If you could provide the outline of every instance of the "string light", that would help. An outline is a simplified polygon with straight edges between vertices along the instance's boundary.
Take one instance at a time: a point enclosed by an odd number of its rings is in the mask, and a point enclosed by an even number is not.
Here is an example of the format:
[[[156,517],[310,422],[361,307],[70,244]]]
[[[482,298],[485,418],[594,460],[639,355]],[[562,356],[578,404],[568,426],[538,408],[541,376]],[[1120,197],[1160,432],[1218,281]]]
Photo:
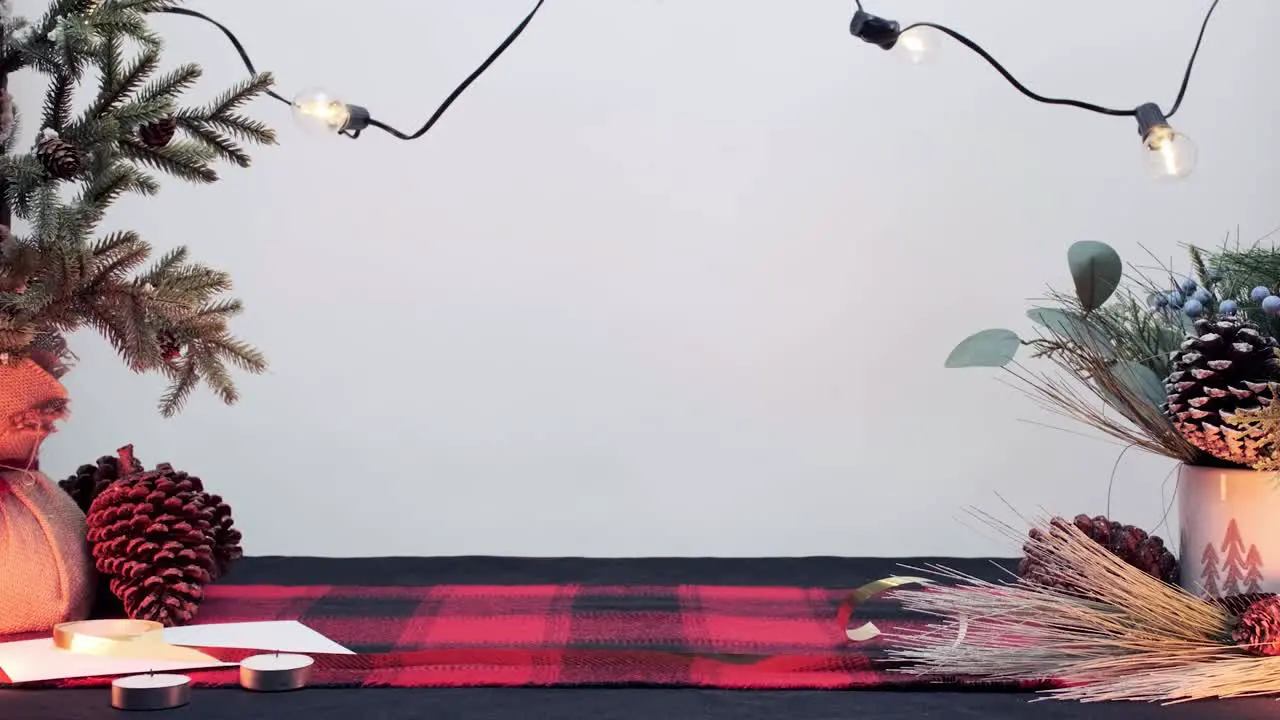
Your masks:
[[[515,41],[524,31],[544,4],[545,0],[538,0],[534,7],[504,40],[462,83],[457,86],[420,128],[411,133],[403,132],[372,117],[368,109],[362,106],[347,103],[318,88],[301,92],[291,100],[273,91],[265,93],[271,98],[292,107],[294,118],[304,127],[326,134],[339,134],[355,140],[367,128],[376,128],[402,140],[414,140],[423,136],[436,124],[446,111]],[[250,74],[257,74],[255,66],[241,42],[230,29],[203,13],[183,8],[162,8],[160,12],[197,18],[211,24],[220,30],[233,45]]]
[[[1186,136],[1174,130],[1168,123],[1166,117],[1155,104],[1148,103],[1138,107],[1135,111],[1142,143],[1143,153],[1149,168],[1156,177],[1166,177],[1177,178],[1184,177],[1193,170],[1197,159],[1197,150],[1195,144]]]
[[[857,7],[849,27],[853,36],[885,50],[905,53],[911,61],[918,63],[927,58],[929,51],[927,43],[921,40],[920,29],[931,29],[949,37],[981,57],[1020,93],[1037,102],[1054,105],[1063,105],[1110,116],[1132,117],[1137,121],[1144,155],[1149,169],[1157,178],[1184,178],[1194,169],[1198,155],[1195,144],[1185,135],[1174,130],[1168,121],[1181,106],[1206,29],[1219,0],[1213,0],[1204,17],[1193,50],[1187,63],[1176,99],[1166,114],[1155,103],[1144,103],[1132,109],[1116,109],[1068,98],[1048,97],[1032,91],[1019,81],[988,52],[975,42],[949,27],[929,22],[915,23],[904,28],[897,22],[864,11],[861,0],[855,0]]]
[[[1173,129],[1168,121],[1181,106],[1206,29],[1219,0],[1213,0],[1205,15],[1175,100],[1167,114],[1154,103],[1144,103],[1133,109],[1110,108],[1079,100],[1045,96],[1031,90],[1018,80],[984,48],[950,27],[930,22],[918,22],[904,28],[897,22],[865,12],[861,0],[855,0],[857,7],[850,24],[850,33],[856,37],[902,57],[911,64],[923,64],[937,54],[933,38],[923,31],[932,30],[949,37],[981,57],[1018,91],[1035,102],[1068,106],[1105,115],[1136,118],[1147,165],[1155,176],[1165,178],[1184,178],[1194,169],[1198,155],[1195,144],[1184,134]],[[399,139],[414,140],[427,133],[466,89],[497,60],[524,31],[546,1],[538,0],[534,7],[506,38],[442,103],[419,129],[411,133],[403,132],[372,117],[367,108],[346,102],[321,89],[309,89],[288,100],[272,90],[266,95],[290,106],[299,124],[326,134],[340,134],[353,139],[370,127],[379,129]],[[234,46],[246,68],[252,73],[258,72],[241,42],[228,28],[203,13],[183,8],[166,8],[160,11],[200,19],[218,28]]]
[[[301,126],[328,134],[349,132],[356,132],[368,126],[370,119],[366,108],[346,104],[322,89],[314,88],[303,91],[296,96],[291,103],[295,118]]]

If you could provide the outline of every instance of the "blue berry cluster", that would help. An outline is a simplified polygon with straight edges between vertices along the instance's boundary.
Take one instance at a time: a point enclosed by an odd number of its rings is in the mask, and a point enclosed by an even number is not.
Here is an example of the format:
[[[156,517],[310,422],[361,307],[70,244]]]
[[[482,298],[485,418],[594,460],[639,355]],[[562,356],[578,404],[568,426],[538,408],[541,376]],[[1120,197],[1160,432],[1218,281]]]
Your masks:
[[[1192,318],[1198,317],[1208,312],[1212,312],[1216,303],[1218,314],[1233,314],[1239,310],[1235,302],[1228,300],[1217,303],[1215,295],[1209,289],[1200,286],[1194,279],[1185,278],[1175,284],[1174,289],[1166,293],[1156,293],[1151,296],[1150,303],[1152,310],[1158,312],[1180,312]]]
[[[1194,279],[1186,278],[1175,283],[1173,289],[1167,292],[1156,292],[1148,299],[1152,312],[1181,313],[1192,318],[1215,313],[1221,316],[1233,316],[1242,312],[1236,300],[1228,299],[1218,301],[1213,291],[1198,284]],[[1261,307],[1262,311],[1270,315],[1280,316],[1280,294],[1274,293],[1267,287],[1259,286],[1250,290],[1250,299]]]
[[[1252,289],[1250,295],[1253,300],[1260,303],[1262,310],[1271,315],[1280,314],[1280,296],[1275,295],[1266,287],[1260,286]]]

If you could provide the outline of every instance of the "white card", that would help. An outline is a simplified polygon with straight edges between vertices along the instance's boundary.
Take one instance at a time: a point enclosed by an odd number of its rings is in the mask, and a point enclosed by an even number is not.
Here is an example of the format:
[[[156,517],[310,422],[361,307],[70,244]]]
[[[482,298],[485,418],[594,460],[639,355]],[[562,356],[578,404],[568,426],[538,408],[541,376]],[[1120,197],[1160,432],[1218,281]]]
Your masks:
[[[170,644],[203,647],[258,649],[295,653],[338,654],[353,654],[349,650],[316,631],[297,621],[263,621],[259,622],[202,624],[164,629],[164,637]]]
[[[51,637],[33,640],[0,643],[0,667],[13,683],[95,676],[108,676],[235,666],[234,662],[205,664],[164,660],[154,661],[132,658],[118,658],[69,652],[55,647]],[[298,653],[353,654],[349,650],[298,621],[268,621],[262,622],[227,623],[168,628],[164,630],[165,639],[176,645],[253,649]]]

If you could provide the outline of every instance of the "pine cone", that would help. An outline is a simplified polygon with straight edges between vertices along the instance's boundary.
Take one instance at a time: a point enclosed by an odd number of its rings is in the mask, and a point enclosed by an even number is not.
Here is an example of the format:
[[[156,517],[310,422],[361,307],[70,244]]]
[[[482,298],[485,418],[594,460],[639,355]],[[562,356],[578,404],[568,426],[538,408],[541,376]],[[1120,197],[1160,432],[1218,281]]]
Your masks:
[[[30,349],[30,358],[55,378],[62,378],[69,370],[68,359],[73,357],[62,334],[55,330],[44,329],[36,332],[32,341]]]
[[[215,564],[212,580],[216,581],[228,572],[232,564],[244,556],[240,543],[242,539],[242,533],[233,527],[234,523],[231,507],[220,496],[206,493],[200,478],[190,475],[184,471],[175,471],[167,464],[160,464],[156,469],[167,468],[175,480],[189,482],[193,488],[200,496],[203,504],[210,512],[210,535],[212,540]]]
[[[1280,377],[1280,364],[1276,359],[1277,340],[1261,334],[1256,325],[1240,318],[1219,317],[1195,321],[1193,335],[1186,340],[1173,358],[1173,371],[1165,382],[1169,400],[1165,410],[1178,430],[1191,444],[1217,458],[1233,464],[1250,467],[1273,456],[1277,449],[1268,436],[1259,430],[1237,426],[1235,420],[1238,412],[1271,405]]]
[[[182,352],[182,347],[177,337],[172,331],[167,330],[163,330],[157,333],[157,345],[160,351],[162,358],[167,362],[171,362],[179,358]]]
[[[13,132],[15,117],[12,96],[7,89],[0,88],[0,145],[8,140]]]
[[[105,456],[98,459],[94,465],[85,464],[79,467],[75,474],[59,482],[59,486],[73,498],[82,511],[87,514],[94,499],[108,486],[124,476],[143,472],[144,467],[132,454],[132,445],[120,449],[120,454],[126,457],[124,461],[129,467],[127,472],[121,474],[121,469],[124,465],[120,457],[114,456]]]
[[[1076,516],[1071,524],[1128,564],[1164,582],[1177,585],[1179,578],[1179,569],[1177,561],[1158,536],[1151,536],[1139,528],[1114,522],[1103,516],[1090,517],[1083,514]],[[1024,545],[1024,556],[1019,563],[1018,576],[1041,585],[1058,588],[1069,592],[1088,594],[1090,589],[1076,587],[1062,578],[1056,577],[1035,557],[1031,554],[1029,545]],[[1051,520],[1052,524],[1061,526],[1068,524],[1064,518],[1056,517]],[[1032,529],[1030,535],[1034,540],[1042,532],[1038,529]]]
[[[48,174],[55,179],[66,180],[75,177],[85,167],[85,157],[78,148],[61,138],[55,133],[46,131],[36,148],[36,156]]]
[[[1280,656],[1280,597],[1270,596],[1255,601],[1239,618],[1235,628],[1232,632],[1232,640],[1249,654],[1260,656]]]
[[[203,595],[203,586],[211,581],[216,570],[211,522],[213,511],[205,505],[204,492],[190,478],[182,477],[166,463],[152,471],[136,474],[108,486],[92,503],[88,516],[88,536],[97,569],[110,579],[111,592],[120,598],[128,617],[158,621],[167,627],[189,622],[195,615]]]
[[[177,126],[176,120],[170,116],[157,121],[145,124],[139,127],[138,132],[139,139],[147,146],[153,148],[160,148],[166,146],[174,137]]]
[[[1276,593],[1244,593],[1246,594],[1230,595],[1218,598],[1209,598],[1208,601],[1221,606],[1233,615],[1238,616],[1242,615],[1257,601],[1271,597],[1275,597]]]
[[[214,555],[216,566],[215,579],[220,578],[228,572],[232,564],[243,557],[243,551],[240,543],[242,539],[242,533],[233,527],[234,522],[230,506],[218,495],[207,495],[206,504],[213,509],[212,525],[214,544]]]

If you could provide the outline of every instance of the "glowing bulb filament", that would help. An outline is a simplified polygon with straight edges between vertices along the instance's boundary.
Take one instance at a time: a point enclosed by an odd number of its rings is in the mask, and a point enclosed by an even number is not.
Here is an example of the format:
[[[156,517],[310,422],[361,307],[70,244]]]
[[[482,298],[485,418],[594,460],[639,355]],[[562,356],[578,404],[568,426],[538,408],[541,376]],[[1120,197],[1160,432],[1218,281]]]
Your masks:
[[[346,124],[349,117],[349,112],[344,104],[331,100],[317,99],[315,100],[301,101],[296,104],[298,112],[304,115],[317,119],[336,130],[341,130]]]
[[[1177,156],[1173,151],[1170,144],[1166,143],[1161,146],[1160,151],[1164,164],[1166,173],[1171,176],[1180,175],[1177,160]]]
[[[1174,146],[1172,129],[1167,127],[1152,129],[1147,142],[1148,147],[1159,154],[1164,167],[1164,171],[1167,175],[1176,176],[1180,174],[1179,159]]]
[[[912,29],[899,36],[895,47],[905,54],[908,61],[914,64],[920,64],[926,60],[931,50],[930,44],[918,29]]]

